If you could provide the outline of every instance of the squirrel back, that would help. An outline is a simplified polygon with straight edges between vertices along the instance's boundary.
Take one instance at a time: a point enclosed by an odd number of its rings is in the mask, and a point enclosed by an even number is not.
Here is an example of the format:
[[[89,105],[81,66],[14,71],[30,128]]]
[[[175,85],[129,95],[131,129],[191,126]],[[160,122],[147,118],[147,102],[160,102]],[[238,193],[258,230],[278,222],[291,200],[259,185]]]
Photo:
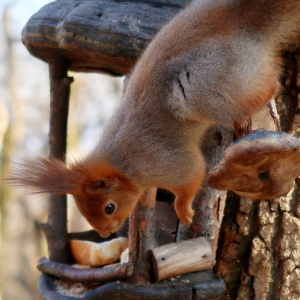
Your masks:
[[[165,102],[177,117],[192,121],[205,121],[228,125],[232,125],[234,121],[241,121],[256,112],[278,93],[279,85],[279,79],[282,63],[281,52],[289,43],[296,42],[300,31],[300,3],[295,0],[280,0],[276,1],[266,0],[193,0],[189,6],[177,15],[165,26],[161,30],[147,48],[133,71],[125,93],[124,99],[147,93],[149,97],[139,98],[139,102],[151,106]],[[157,93],[164,94],[164,99],[158,100]],[[132,99],[127,102],[137,101]]]

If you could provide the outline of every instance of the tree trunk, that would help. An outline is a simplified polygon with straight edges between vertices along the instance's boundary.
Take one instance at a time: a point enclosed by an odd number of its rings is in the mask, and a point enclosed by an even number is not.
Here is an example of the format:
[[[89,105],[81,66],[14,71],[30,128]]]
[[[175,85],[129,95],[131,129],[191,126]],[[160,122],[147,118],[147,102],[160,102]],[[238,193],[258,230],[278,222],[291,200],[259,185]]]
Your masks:
[[[296,179],[293,190],[286,196],[266,201],[254,201],[240,197],[231,192],[228,195],[220,237],[217,259],[216,272],[223,277],[227,285],[227,294],[224,299],[234,299],[245,300],[249,299],[264,300],[281,300],[300,299],[300,254],[299,250],[300,240],[300,222],[299,179]],[[281,129],[296,137],[300,137],[300,108],[298,102],[300,60],[297,52],[286,53],[285,75],[282,79],[282,90],[276,99],[277,108],[280,118]]]

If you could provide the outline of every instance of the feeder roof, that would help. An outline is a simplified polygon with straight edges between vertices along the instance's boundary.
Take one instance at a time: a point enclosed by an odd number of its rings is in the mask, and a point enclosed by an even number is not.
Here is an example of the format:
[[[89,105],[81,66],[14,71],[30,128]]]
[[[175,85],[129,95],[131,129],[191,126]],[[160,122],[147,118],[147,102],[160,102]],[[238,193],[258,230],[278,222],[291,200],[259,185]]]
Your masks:
[[[137,1],[107,0],[102,1],[96,0],[82,1],[66,0],[59,0],[48,4],[42,8],[29,19],[22,32],[22,41],[31,54],[47,62],[54,58],[62,58],[71,61],[70,70],[89,72],[103,72],[115,75],[120,75],[128,73],[143,50],[161,26],[182,8],[186,0],[141,0]]]

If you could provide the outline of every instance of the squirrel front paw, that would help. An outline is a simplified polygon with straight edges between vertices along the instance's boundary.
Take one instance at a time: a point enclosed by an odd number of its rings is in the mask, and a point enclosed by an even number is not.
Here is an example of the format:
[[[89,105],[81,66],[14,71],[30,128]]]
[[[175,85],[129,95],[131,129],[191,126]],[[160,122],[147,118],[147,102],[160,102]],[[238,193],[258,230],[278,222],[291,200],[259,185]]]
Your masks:
[[[170,189],[170,191],[174,193],[175,195],[175,202],[174,204],[176,213],[181,222],[186,225],[191,225],[194,214],[194,210],[192,208],[192,204],[195,196],[198,190],[200,189],[203,178],[205,174],[205,172],[204,171],[198,175],[195,179],[188,184]],[[206,170],[205,169],[205,165],[203,160],[203,170]]]
[[[181,222],[186,225],[190,225],[192,222],[192,220],[194,215],[194,211],[189,205],[187,206],[180,206],[179,209],[176,205],[175,208],[175,210],[178,217]]]

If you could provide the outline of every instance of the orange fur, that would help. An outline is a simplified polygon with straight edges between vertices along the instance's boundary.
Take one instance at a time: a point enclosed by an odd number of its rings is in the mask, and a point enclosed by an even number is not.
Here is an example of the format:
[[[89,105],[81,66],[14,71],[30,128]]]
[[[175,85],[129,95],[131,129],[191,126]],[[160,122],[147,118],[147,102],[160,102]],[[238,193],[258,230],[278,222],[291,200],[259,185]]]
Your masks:
[[[193,216],[194,212],[192,208],[192,204],[195,195],[201,187],[201,185],[203,181],[205,173],[203,172],[191,182],[181,187],[169,188],[169,190],[173,192],[176,196],[175,201],[175,209],[176,213],[179,218],[185,225],[189,225],[192,221]]]
[[[38,193],[48,192],[58,194],[69,194],[73,195],[78,208],[93,227],[101,236],[106,237],[119,228],[132,210],[137,202],[139,197],[142,193],[138,187],[126,176],[117,171],[112,167],[105,163],[100,162],[83,164],[84,163],[74,163],[67,167],[62,161],[54,160],[48,160],[41,158],[37,158],[33,160],[27,160],[15,169],[8,180],[11,184],[24,186]],[[105,208],[108,203],[113,203],[117,209],[110,215],[105,214]]]

